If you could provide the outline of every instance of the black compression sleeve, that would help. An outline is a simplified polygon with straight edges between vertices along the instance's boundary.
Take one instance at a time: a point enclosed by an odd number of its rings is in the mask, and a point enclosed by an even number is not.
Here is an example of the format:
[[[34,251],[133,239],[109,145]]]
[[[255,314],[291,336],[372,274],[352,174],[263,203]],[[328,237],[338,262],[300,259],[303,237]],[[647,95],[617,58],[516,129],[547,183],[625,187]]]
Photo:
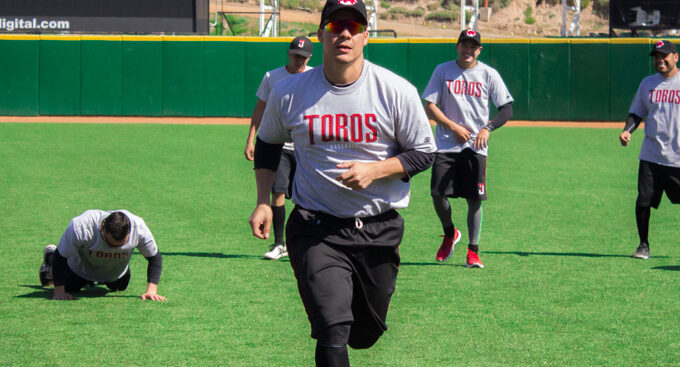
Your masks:
[[[411,150],[400,153],[396,157],[402,165],[407,176],[403,181],[408,181],[412,177],[417,174],[429,168],[433,164],[435,157],[435,153],[428,153],[415,150]]]
[[[512,101],[498,108],[498,113],[492,121],[483,128],[487,129],[490,132],[504,125],[508,121],[512,118],[513,114],[512,105]]]
[[[67,259],[60,255],[61,254],[56,250],[52,259],[52,264],[53,282],[55,286],[61,286],[65,285],[66,279],[69,271],[67,261]]]
[[[258,135],[256,139],[254,155],[254,168],[257,169],[263,168],[275,171],[277,170],[280,160],[283,144],[270,144],[261,140]]]
[[[624,126],[624,131],[629,131],[627,132],[632,133],[638,127],[642,120],[642,118],[632,113],[630,113],[626,121],[625,128]]]
[[[159,251],[157,254],[151,257],[144,257],[148,260],[147,275],[147,283],[159,284],[159,282],[162,270],[162,256]]]

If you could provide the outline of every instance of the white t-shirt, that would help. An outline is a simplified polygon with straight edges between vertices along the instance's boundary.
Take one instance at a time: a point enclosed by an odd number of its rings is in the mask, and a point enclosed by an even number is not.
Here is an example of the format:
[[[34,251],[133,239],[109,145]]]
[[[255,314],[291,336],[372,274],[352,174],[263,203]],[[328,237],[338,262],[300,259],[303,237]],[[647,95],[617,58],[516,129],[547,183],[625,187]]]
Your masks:
[[[409,149],[432,153],[436,151],[431,128],[415,87],[404,79],[386,69],[364,60],[362,73],[357,81],[347,87],[337,87],[328,82],[321,67],[289,77],[285,83],[279,83],[271,93],[259,132],[260,139],[271,144],[278,144],[291,139],[295,144],[295,154],[297,165],[294,181],[292,201],[307,209],[319,211],[343,218],[374,216],[393,208],[403,208],[408,205],[410,194],[409,183],[397,178],[383,178],[375,181],[364,190],[350,190],[335,178],[348,170],[336,168],[336,164],[349,161],[372,162],[387,159]]]
[[[680,73],[667,79],[658,73],[643,79],[636,93],[630,108],[630,112],[643,118],[645,122],[644,129],[645,136],[643,141],[639,159],[666,166],[680,167]]]
[[[294,75],[287,71],[286,67],[284,66],[272,70],[265,73],[256,93],[257,97],[264,102],[268,102],[269,95],[274,86],[280,81],[292,75]],[[294,148],[294,144],[289,142],[284,142],[284,149],[293,150]],[[306,65],[305,72],[314,68]]]
[[[423,93],[422,98],[437,105],[447,117],[454,122],[465,126],[471,133],[471,139],[464,143],[458,143],[453,132],[449,129],[437,124],[436,129],[436,141],[439,152],[460,152],[466,148],[475,150],[473,146],[476,135],[481,129],[489,123],[489,99],[492,99],[495,106],[499,107],[513,101],[511,94],[497,71],[491,67],[479,61],[473,68],[463,69],[453,60],[439,65],[435,68],[428,84]],[[487,148],[483,148],[476,153],[487,155]]]
[[[125,210],[117,210],[124,213],[130,219],[131,225],[129,240],[122,247],[112,248],[104,240],[100,230],[101,222],[114,211],[88,210],[72,219],[68,227],[62,236],[58,246],[59,254],[66,258],[70,269],[79,276],[92,282],[112,282],[124,275],[127,270],[134,249],[137,248],[143,256],[150,257],[158,254],[158,249],[154,239],[143,219]]]

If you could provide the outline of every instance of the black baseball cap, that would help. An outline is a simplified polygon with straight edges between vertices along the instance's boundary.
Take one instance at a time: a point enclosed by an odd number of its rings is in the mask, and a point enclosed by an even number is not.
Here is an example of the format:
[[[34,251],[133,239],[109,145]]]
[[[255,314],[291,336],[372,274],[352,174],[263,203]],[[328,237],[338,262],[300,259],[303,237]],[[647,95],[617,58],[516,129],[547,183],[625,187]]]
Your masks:
[[[676,47],[671,41],[665,40],[658,40],[653,47],[651,53],[650,51],[650,56],[653,56],[655,52],[656,53],[661,53],[665,55],[667,55],[671,53],[677,53],[677,51]]]
[[[300,55],[308,59],[312,54],[312,48],[313,50],[312,42],[310,39],[304,36],[299,36],[294,38],[291,43],[289,49],[288,54],[295,54]]]
[[[362,18],[361,22],[363,25],[367,25],[367,13],[365,3],[361,0],[327,0],[323,9],[322,12],[320,27],[327,23],[330,20],[332,20],[332,14],[337,11],[343,9],[349,8],[355,10]]]
[[[468,39],[472,40],[481,46],[481,35],[476,31],[472,29],[466,29],[461,32],[458,38],[457,44],[463,41]]]

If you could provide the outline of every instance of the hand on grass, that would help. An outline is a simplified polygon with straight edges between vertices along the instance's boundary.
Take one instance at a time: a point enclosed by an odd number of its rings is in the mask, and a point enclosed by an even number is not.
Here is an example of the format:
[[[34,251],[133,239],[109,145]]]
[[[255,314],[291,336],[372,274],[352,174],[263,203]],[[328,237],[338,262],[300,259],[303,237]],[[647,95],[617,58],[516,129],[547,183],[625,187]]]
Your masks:
[[[148,283],[147,285],[147,289],[146,293],[141,296],[142,301],[143,300],[162,301],[167,301],[166,297],[157,294],[157,284],[152,283]]]

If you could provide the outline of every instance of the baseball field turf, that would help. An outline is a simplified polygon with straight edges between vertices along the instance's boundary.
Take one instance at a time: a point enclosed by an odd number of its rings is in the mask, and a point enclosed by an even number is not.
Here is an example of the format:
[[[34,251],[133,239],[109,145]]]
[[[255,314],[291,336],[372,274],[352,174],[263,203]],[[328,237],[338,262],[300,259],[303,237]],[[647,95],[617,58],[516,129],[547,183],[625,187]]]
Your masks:
[[[52,124],[0,123],[0,366],[312,366],[314,344],[288,261],[262,261],[269,243],[252,238],[247,220],[255,202],[253,165],[242,157],[247,125]],[[623,149],[618,143],[619,130],[540,127],[505,127],[491,134],[488,170],[489,201],[484,204],[484,222],[480,246],[484,269],[465,269],[465,201],[452,201],[455,221],[463,230],[463,240],[447,263],[434,263],[441,231],[429,197],[429,171],[413,178],[410,208],[401,211],[407,226],[401,249],[402,265],[388,318],[389,330],[371,350],[349,350],[353,366],[662,366],[680,365],[680,209],[664,199],[658,212],[653,210],[650,229],[651,259],[638,261],[629,257],[638,244],[634,216],[638,155],[643,133],[634,133],[632,146]],[[140,254],[133,255],[131,285],[125,292],[106,293],[101,286],[80,293],[75,301],[51,301],[51,290],[40,288],[37,274],[45,244],[57,242],[71,218],[91,208],[108,209],[125,208],[145,219],[163,254],[164,264],[159,293],[169,298],[165,304],[139,300],[146,283],[146,261]]]

